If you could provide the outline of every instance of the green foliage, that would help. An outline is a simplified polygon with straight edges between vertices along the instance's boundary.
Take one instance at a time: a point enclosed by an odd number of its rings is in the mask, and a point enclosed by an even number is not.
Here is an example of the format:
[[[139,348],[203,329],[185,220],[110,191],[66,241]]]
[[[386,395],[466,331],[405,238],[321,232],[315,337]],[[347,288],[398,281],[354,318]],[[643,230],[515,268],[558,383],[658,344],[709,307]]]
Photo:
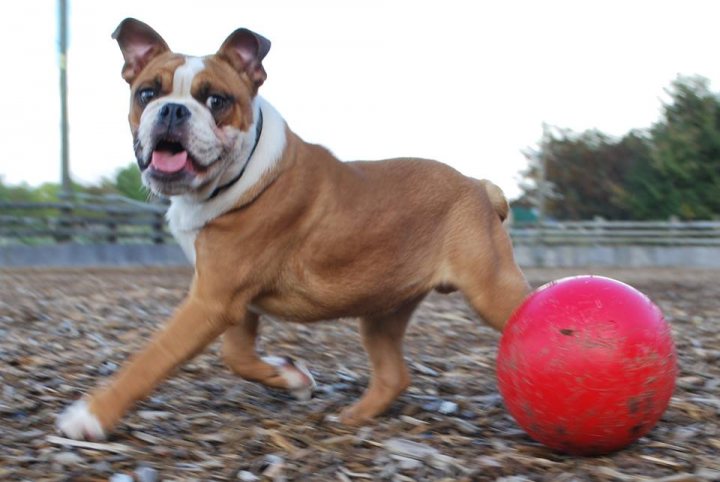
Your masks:
[[[148,191],[142,184],[140,171],[135,163],[132,163],[127,166],[118,170],[115,176],[114,187],[120,193],[129,198],[141,201],[146,201],[148,197]]]
[[[665,105],[661,120],[652,127],[651,132],[653,146],[651,162],[637,167],[628,181],[629,190],[623,197],[635,217],[642,219],[676,217],[683,219],[709,219],[720,215],[720,98],[710,91],[707,79],[681,77],[673,83],[668,92],[672,101]]]
[[[0,175],[0,201],[29,202],[52,202],[57,201],[60,190],[59,184],[49,183],[45,183],[37,187],[32,187],[25,183],[18,185],[10,185],[6,184]]]
[[[524,193],[519,202],[537,206],[543,197],[546,215],[560,219],[586,219],[599,216],[611,219],[666,219],[673,216],[683,219],[710,219],[720,217],[720,97],[711,92],[706,79],[695,77],[679,77],[668,90],[670,100],[664,107],[660,120],[647,131],[632,131],[618,140],[594,130],[578,134],[568,130],[546,129],[537,151],[526,154],[529,162],[521,187]],[[544,196],[539,196],[542,185]]]
[[[523,174],[526,180],[521,186],[524,192],[525,202],[537,205],[540,201],[540,188],[545,170],[544,213],[550,217],[569,220],[591,219],[598,216],[610,219],[629,219],[631,215],[623,201],[625,192],[624,187],[626,178],[637,166],[648,163],[650,151],[648,141],[642,133],[634,131],[617,140],[595,130],[591,130],[578,134],[568,130],[554,130],[546,128],[538,151],[525,153],[530,165]]]
[[[100,184],[90,186],[73,183],[73,192],[97,195],[110,194],[120,194],[129,198],[141,201],[148,201],[148,192],[142,184],[137,166],[133,163],[117,171],[113,179],[103,179]],[[27,202],[55,202],[60,200],[61,186],[57,183],[46,183],[33,187],[25,183],[18,185],[12,185],[6,184],[0,175],[0,201]]]

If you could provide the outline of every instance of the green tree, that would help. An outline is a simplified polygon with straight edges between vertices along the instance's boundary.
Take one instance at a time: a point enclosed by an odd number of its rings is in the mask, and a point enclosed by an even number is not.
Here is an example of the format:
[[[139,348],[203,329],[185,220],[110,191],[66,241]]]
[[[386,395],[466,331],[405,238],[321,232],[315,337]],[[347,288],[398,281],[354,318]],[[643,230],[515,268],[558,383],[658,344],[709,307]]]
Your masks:
[[[529,161],[521,186],[524,193],[518,204],[538,206],[540,199],[545,199],[544,206],[546,215],[560,219],[584,219],[600,216],[612,219],[665,219],[674,216],[684,219],[708,219],[720,217],[720,96],[710,91],[708,80],[701,77],[679,77],[668,89],[669,100],[663,107],[661,118],[647,132],[632,131],[618,140],[594,130],[577,133],[561,129],[546,129],[537,150],[525,154]]]
[[[37,187],[32,187],[26,183],[22,183],[18,185],[12,185],[6,184],[0,175],[0,201],[25,202],[54,202],[58,200],[58,195],[60,191],[60,186],[56,183],[44,183]]]
[[[73,183],[73,192],[102,196],[106,194],[120,194],[136,200],[147,201],[149,192],[143,187],[140,177],[140,172],[135,164],[131,164],[123,168],[119,169],[111,179],[105,178],[100,183],[93,185],[84,185]],[[61,186],[57,183],[45,183],[35,187],[22,183],[18,185],[12,185],[6,184],[0,175],[0,201],[29,202],[57,202],[60,198]]]
[[[130,198],[142,201],[146,201],[148,198],[148,191],[142,184],[140,171],[135,163],[132,163],[127,166],[118,170],[115,175],[114,184],[116,190],[120,193]]]
[[[720,216],[720,98],[710,90],[708,80],[701,77],[679,77],[668,90],[670,101],[664,105],[661,119],[650,130],[652,147],[650,162],[638,165],[629,178],[627,188],[622,199],[634,217],[641,219],[665,219],[672,215],[684,219],[708,219]]]
[[[5,183],[3,178],[0,175],[0,201],[12,201],[21,202],[30,201],[32,196],[31,189],[27,184],[22,184],[19,186],[12,186]]]
[[[633,131],[618,140],[596,130],[589,130],[578,134],[566,129],[555,129],[546,127],[538,149],[524,153],[529,161],[520,186],[524,193],[518,204],[539,206],[542,197],[544,216],[567,220],[590,219],[597,216],[613,219],[628,219],[631,215],[624,202],[626,177],[639,166],[648,162],[650,150],[648,140],[641,131]],[[540,191],[544,184],[543,195]]]

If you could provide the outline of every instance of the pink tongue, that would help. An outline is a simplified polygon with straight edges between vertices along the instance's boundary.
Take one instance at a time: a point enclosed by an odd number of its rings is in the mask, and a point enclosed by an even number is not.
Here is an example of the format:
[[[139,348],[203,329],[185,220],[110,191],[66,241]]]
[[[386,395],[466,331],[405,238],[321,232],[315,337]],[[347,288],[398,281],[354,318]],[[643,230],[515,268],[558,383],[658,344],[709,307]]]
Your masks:
[[[152,155],[151,164],[153,168],[159,171],[169,173],[177,172],[183,169],[187,163],[188,159],[187,151],[182,151],[176,154],[172,154],[171,152],[163,151],[153,151]]]

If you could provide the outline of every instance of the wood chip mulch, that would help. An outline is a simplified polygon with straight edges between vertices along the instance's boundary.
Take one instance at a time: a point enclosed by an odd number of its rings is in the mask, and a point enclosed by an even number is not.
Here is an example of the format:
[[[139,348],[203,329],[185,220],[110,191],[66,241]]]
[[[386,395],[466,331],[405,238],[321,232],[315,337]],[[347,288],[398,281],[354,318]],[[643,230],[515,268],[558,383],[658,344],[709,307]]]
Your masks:
[[[77,481],[306,480],[360,481],[367,480],[420,481],[450,480],[523,482],[528,481],[691,481],[720,480],[720,271],[619,270],[602,273],[630,283],[650,296],[663,310],[673,329],[680,361],[679,383],[666,414],[650,434],[623,451],[603,457],[585,458],[557,454],[532,441],[508,416],[498,392],[493,370],[499,335],[481,323],[459,295],[430,295],[417,312],[406,339],[406,356],[413,373],[413,384],[386,415],[367,427],[349,429],[328,418],[359,397],[368,379],[367,363],[353,320],[301,325],[264,320],[261,350],[269,354],[289,355],[306,361],[320,386],[314,398],[304,403],[233,376],[222,364],[216,342],[129,413],[107,443],[77,444],[57,436],[53,427],[55,416],[72,401],[113,373],[128,355],[137,349],[173,310],[186,291],[191,274],[188,269],[0,270],[0,480],[32,481],[59,480]],[[527,274],[534,286],[566,275],[592,272],[582,269],[571,271],[529,270]]]

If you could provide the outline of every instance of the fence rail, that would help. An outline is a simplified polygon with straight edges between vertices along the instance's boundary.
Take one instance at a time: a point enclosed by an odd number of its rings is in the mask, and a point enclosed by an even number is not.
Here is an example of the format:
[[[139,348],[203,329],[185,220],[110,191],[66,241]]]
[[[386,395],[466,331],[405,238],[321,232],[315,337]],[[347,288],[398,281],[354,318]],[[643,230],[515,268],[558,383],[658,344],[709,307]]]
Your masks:
[[[532,223],[515,223],[510,229],[512,240],[517,245],[569,245],[573,246],[596,245],[699,246],[720,246],[720,221],[610,221],[600,219],[591,221],[575,221]]]
[[[0,202],[0,245],[24,244],[35,245],[63,243],[69,242],[82,244],[103,243],[143,243],[164,244],[173,242],[165,223],[164,216],[167,206],[162,204],[138,202],[119,196],[102,196],[78,195],[71,201],[33,203],[29,202]],[[616,246],[625,245],[648,246],[720,246],[720,221],[611,221],[597,219],[590,221],[576,221],[529,223],[515,223],[510,226],[510,233],[515,246]]]
[[[0,245],[21,244],[37,245],[70,242],[83,244],[100,243],[145,243],[162,244],[171,241],[172,237],[165,225],[164,214],[168,207],[158,204],[144,203],[118,196],[96,196],[82,195],[71,201],[47,202],[34,203],[30,202],[0,202]]]

